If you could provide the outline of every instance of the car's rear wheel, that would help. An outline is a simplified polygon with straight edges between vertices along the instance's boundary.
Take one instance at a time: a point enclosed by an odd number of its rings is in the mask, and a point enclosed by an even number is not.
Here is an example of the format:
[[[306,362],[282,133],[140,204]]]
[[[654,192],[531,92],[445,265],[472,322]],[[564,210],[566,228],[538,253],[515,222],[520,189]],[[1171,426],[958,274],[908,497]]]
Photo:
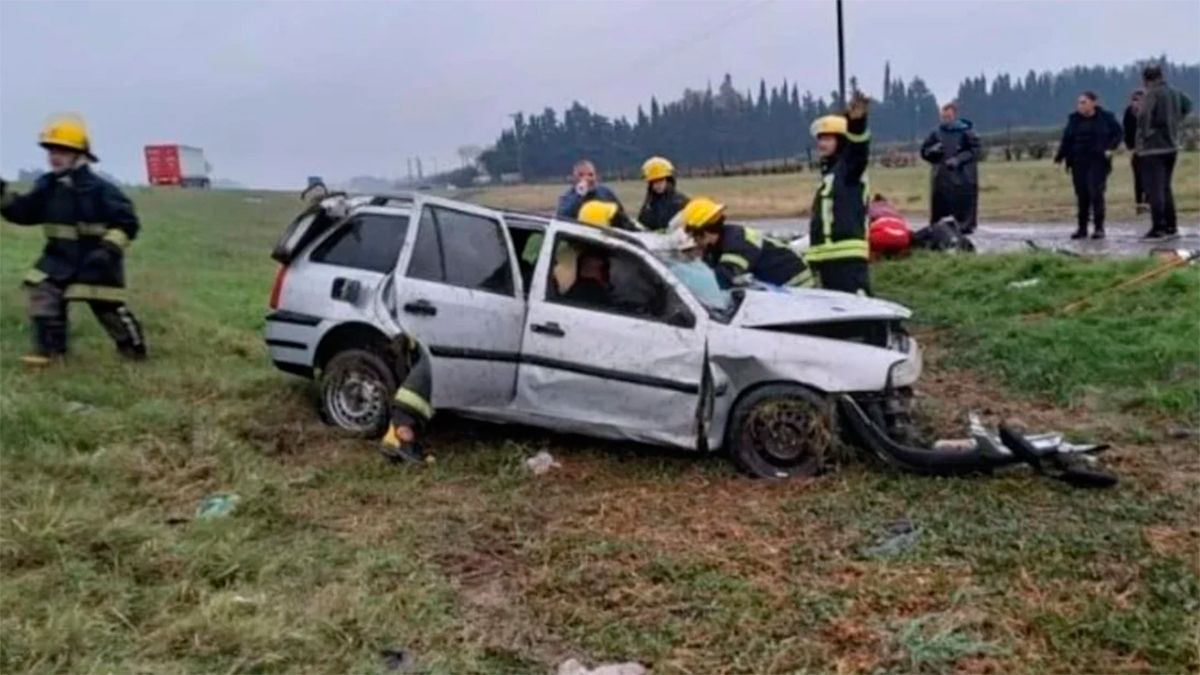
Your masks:
[[[372,351],[357,349],[349,349],[338,353],[330,359],[322,370],[319,384],[320,394],[320,407],[322,418],[328,423],[350,432],[368,437],[381,437],[386,430],[389,422],[390,401],[397,387],[396,375],[380,355]]]
[[[833,406],[827,398],[803,386],[786,384],[766,385],[751,392],[738,402],[731,418],[727,446],[733,460],[744,472],[756,477],[779,479],[815,475],[823,468],[833,449],[837,433]]]

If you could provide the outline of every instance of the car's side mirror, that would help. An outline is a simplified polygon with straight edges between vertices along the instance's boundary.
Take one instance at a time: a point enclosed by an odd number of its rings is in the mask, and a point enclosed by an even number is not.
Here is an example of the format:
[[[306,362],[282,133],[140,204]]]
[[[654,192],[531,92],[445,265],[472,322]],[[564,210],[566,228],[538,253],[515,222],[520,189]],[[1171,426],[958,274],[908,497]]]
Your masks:
[[[336,300],[344,301],[350,304],[356,304],[361,294],[361,281],[339,277],[334,279],[331,290],[331,297]]]

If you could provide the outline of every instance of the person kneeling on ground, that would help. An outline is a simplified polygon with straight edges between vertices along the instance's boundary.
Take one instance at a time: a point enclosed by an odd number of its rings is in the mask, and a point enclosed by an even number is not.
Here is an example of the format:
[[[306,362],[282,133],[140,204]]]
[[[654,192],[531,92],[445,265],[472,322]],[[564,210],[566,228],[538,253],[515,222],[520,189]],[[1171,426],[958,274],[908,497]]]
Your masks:
[[[672,220],[686,205],[689,200],[685,194],[677,190],[674,166],[669,160],[658,156],[647,159],[642,168],[643,177],[647,184],[646,196],[638,217],[642,226],[651,231],[667,230]]]
[[[868,262],[869,252],[866,236],[865,174],[868,162],[870,134],[867,127],[868,100],[861,94],[856,94],[844,115],[828,115],[815,120],[810,127],[821,159],[822,180],[813,199],[810,224],[810,247],[805,257],[824,288],[851,293],[870,294]]]
[[[137,235],[140,227],[131,201],[114,185],[92,171],[89,164],[96,161],[84,121],[74,116],[59,116],[51,120],[40,134],[39,144],[46,149],[50,170],[37,179],[29,194],[8,193],[6,183],[0,179],[0,215],[17,225],[42,225],[48,240],[36,265],[23,278],[28,294],[28,310],[33,326],[33,351],[21,358],[29,366],[45,366],[66,356],[68,344],[68,302],[85,301],[111,338],[122,356],[135,360],[145,359],[147,350],[141,326],[125,303],[124,252]]]
[[[725,224],[725,206],[705,197],[691,199],[681,213],[685,232],[691,236],[702,250],[705,262],[714,269],[722,289],[746,284],[754,280],[783,287],[812,287],[813,279],[803,259],[786,245],[763,236],[758,230],[741,225]]]
[[[427,457],[419,440],[419,436],[432,420],[435,411],[432,405],[432,385],[431,356],[427,348],[419,342],[407,336],[401,336],[402,351],[409,364],[408,372],[403,382],[397,390],[392,402],[389,427],[380,444],[380,451],[386,459],[396,463],[420,463],[426,461]]]

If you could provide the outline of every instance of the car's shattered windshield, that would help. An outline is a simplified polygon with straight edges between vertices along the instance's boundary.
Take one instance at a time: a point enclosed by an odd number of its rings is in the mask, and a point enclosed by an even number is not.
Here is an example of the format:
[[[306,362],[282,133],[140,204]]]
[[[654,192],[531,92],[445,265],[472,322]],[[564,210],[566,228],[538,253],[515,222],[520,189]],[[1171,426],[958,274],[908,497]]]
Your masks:
[[[673,251],[661,251],[654,253],[668,268],[671,273],[683,283],[714,317],[722,318],[730,316],[735,308],[735,299],[731,292],[720,288],[714,270],[702,261]]]

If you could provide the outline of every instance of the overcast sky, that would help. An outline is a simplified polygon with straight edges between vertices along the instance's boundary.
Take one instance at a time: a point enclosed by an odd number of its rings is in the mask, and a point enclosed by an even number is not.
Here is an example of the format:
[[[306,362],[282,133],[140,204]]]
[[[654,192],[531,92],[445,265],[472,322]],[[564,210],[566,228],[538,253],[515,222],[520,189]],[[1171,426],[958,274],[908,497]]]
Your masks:
[[[653,94],[665,100],[731,73],[740,90],[787,79],[820,94],[837,86],[834,0],[673,1],[669,0],[429,2],[47,2],[0,0],[0,170],[11,179],[19,167],[40,166],[45,159],[35,143],[38,129],[49,113],[75,110],[87,118],[103,168],[126,181],[146,181],[140,150],[148,142],[175,142],[203,146],[217,176],[263,187],[298,187],[310,173],[338,179],[360,174],[402,176],[409,156],[423,156],[427,171],[457,163],[457,146],[492,142],[513,111],[561,107],[576,99],[605,115],[630,115]],[[885,59],[895,75],[922,75],[941,100],[952,96],[963,76],[1050,69],[1081,63],[1119,65],[1163,52],[1176,61],[1200,61],[1200,3],[1195,0],[846,0],[847,64],[868,93],[878,93]]]

